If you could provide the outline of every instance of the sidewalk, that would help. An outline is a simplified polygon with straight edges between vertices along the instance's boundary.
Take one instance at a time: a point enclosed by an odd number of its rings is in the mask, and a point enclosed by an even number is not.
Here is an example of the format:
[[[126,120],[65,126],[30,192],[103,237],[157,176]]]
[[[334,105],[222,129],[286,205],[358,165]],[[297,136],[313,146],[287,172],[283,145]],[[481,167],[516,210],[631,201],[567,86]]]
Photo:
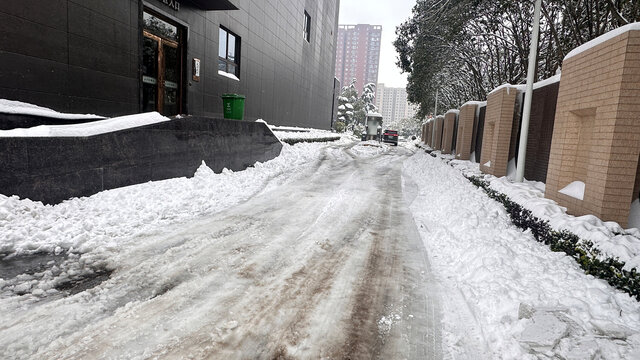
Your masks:
[[[455,358],[534,358],[557,355],[563,358],[587,359],[597,355],[605,359],[623,359],[640,358],[640,304],[628,295],[613,288],[604,281],[585,274],[572,259],[561,253],[555,253],[543,244],[538,243],[529,232],[523,232],[512,225],[502,205],[490,199],[457,171],[440,160],[421,151],[405,162],[403,174],[418,186],[418,195],[410,206],[430,259],[433,269],[441,284],[443,301],[444,348]]]

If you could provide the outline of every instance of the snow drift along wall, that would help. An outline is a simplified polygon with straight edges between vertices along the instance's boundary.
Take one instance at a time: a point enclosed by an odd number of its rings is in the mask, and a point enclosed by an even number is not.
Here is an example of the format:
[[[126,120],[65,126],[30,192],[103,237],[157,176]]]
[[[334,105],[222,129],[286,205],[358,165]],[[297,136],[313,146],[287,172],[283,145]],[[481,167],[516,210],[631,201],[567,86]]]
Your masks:
[[[14,195],[50,204],[55,204],[72,197],[88,196],[104,190],[150,181],[179,177],[191,177],[203,160],[213,171],[220,172],[224,167],[235,171],[242,170],[258,161],[267,161],[279,155],[282,145],[265,123],[227,120],[199,117],[187,117],[134,128],[85,137],[0,137],[0,193],[9,196]]]

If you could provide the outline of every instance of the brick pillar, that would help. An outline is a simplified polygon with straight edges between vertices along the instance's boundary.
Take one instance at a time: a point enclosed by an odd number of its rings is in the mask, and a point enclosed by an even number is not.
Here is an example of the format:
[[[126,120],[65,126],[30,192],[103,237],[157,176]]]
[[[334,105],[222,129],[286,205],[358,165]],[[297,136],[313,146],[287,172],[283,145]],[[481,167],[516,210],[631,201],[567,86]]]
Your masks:
[[[560,83],[546,184],[546,196],[567,207],[569,212],[574,215],[593,214],[606,221],[615,221],[626,227],[631,202],[639,196],[634,191],[638,169],[638,160],[640,152],[640,30],[633,30],[634,24],[615,30],[621,34],[602,42],[597,39],[583,51],[569,54],[563,63],[563,71]],[[574,181],[586,183],[583,201],[558,192]]]
[[[472,143],[474,132],[474,123],[477,121],[476,116],[477,104],[473,103],[465,103],[460,109],[458,125],[458,130],[456,144],[456,159],[469,160],[472,149]]]
[[[516,97],[518,92],[517,88],[507,85],[493,91],[488,95],[487,102],[487,108],[485,117],[483,138],[480,163],[480,170],[486,173],[499,177],[506,176],[512,139],[512,129],[514,121]],[[489,166],[485,165],[490,162]]]

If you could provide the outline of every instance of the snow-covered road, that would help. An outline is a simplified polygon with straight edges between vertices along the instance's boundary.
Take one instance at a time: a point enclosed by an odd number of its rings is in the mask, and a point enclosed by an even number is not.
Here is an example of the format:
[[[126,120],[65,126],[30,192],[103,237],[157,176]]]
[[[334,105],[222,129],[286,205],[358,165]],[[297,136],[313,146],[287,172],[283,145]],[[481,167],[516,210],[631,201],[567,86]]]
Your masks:
[[[138,235],[110,255],[109,263],[114,269],[107,280],[90,289],[67,297],[45,296],[40,301],[24,303],[5,298],[0,324],[0,348],[6,358],[54,358],[77,359],[100,358],[365,358],[442,358],[438,285],[434,283],[425,250],[407,206],[417,194],[417,188],[408,182],[403,193],[402,164],[413,151],[402,148],[347,145],[326,145],[313,167],[302,168],[296,180],[283,185],[273,184],[256,196],[223,212],[167,227],[164,232]]]
[[[583,271],[574,260],[535,241],[531,233],[514,227],[503,207],[465,179],[458,170],[407,143],[400,147],[356,142],[346,138],[334,143],[285,145],[280,157],[240,172],[214,173],[203,164],[192,179],[181,178],[106,191],[88,198],[74,199],[53,207],[11,197],[0,198],[0,359],[35,359],[272,358],[491,359],[640,359],[640,302]]]

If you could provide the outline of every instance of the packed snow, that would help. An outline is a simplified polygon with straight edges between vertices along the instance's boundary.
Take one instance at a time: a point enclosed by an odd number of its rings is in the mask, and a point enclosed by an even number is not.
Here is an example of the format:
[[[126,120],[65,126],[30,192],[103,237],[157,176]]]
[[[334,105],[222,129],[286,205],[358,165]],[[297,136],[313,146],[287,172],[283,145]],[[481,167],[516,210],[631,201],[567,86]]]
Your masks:
[[[558,205],[555,201],[544,198],[544,189],[537,188],[530,183],[515,183],[503,178],[489,178],[492,188],[506,195],[512,200],[528,209],[537,217],[548,222],[553,229],[560,231],[567,230],[584,239],[589,240],[606,256],[618,259],[626,264],[625,270],[635,269],[640,271],[640,230],[633,228],[625,230],[616,222],[605,222],[593,215],[573,216],[566,213],[567,209]]]
[[[573,181],[563,188],[559,190],[558,191],[558,192],[577,199],[582,200],[584,199],[585,187],[585,183],[581,181]]]
[[[156,112],[145,113],[118,117],[84,123],[64,125],[42,125],[29,128],[19,128],[8,130],[0,130],[0,137],[85,137],[143,126],[171,120],[167,117],[163,116]]]
[[[557,74],[549,78],[542,80],[538,82],[534,83],[533,88],[535,90],[549,85],[555,83],[560,82],[561,78],[561,74]]]
[[[388,144],[380,142],[373,140],[367,140],[369,141],[362,142],[351,148],[351,151],[361,157],[372,157],[388,151],[390,147]]]
[[[270,126],[271,129],[276,136],[281,140],[294,139],[298,139],[302,140],[307,139],[321,139],[334,140],[339,137],[346,136],[344,133],[334,133],[330,131],[312,128],[291,127],[277,126]]]
[[[63,260],[52,259],[44,271],[7,276],[0,292],[0,358],[210,358],[279,358],[352,358],[375,352],[388,359],[397,354],[433,354],[440,345],[439,337],[425,334],[439,334],[436,292],[427,293],[432,277],[424,261],[426,256],[411,216],[402,200],[401,162],[413,152],[399,146],[377,156],[358,157],[351,150],[358,142],[342,141],[284,146],[281,157],[240,172],[214,174],[203,165],[193,179],[176,179],[113,190],[84,199],[74,199],[62,206],[32,208],[7,222],[28,221],[21,227],[28,243],[46,244],[27,230],[43,231],[49,242],[65,245],[55,238],[77,230],[85,234],[83,253],[76,251]],[[90,264],[113,272],[98,274],[97,283],[74,293],[60,288],[63,279],[74,278]],[[2,262],[25,259],[17,254],[18,246]],[[120,227],[130,232],[121,235]]]
[[[604,281],[585,274],[573,259],[561,253],[552,252],[546,245],[537,242],[529,231],[524,232],[512,225],[502,205],[488,198],[484,192],[473,185],[457,170],[438,158],[433,158],[421,151],[405,162],[403,174],[418,185],[419,195],[410,206],[425,245],[434,271],[441,283],[444,301],[443,319],[445,346],[452,358],[509,359],[570,358],[632,359],[640,357],[640,304],[628,295],[611,287]],[[495,179],[502,183],[508,180]]]
[[[565,61],[579,54],[599,45],[624,33],[630,31],[636,31],[640,30],[640,22],[635,22],[619,27],[585,43],[569,52],[564,58],[563,61]]]
[[[244,171],[236,172],[225,169],[220,173],[215,173],[203,162],[192,178],[177,178],[140,184],[104,191],[89,197],[73,198],[53,206],[13,196],[0,195],[0,231],[2,238],[0,245],[0,255],[5,256],[44,253],[76,252],[81,253],[108,253],[118,251],[125,241],[175,223],[221,211],[246,199],[259,192],[270,183],[282,183],[292,176],[291,171],[310,165],[314,161],[318,151],[324,144],[305,144],[293,146],[285,144],[279,157],[263,163],[258,162]]]
[[[574,260],[535,241],[531,233],[514,227],[503,207],[465,179],[462,174],[479,174],[478,165],[433,152],[437,157],[410,148],[420,140],[394,147],[373,141],[358,142],[343,136],[338,142],[283,145],[281,156],[238,172],[225,170],[217,175],[203,163],[192,178],[178,178],[105,191],[87,198],[74,198],[54,206],[0,195],[0,256],[5,261],[18,260],[28,255],[47,254],[45,271],[12,275],[0,280],[0,318],[3,322],[0,357],[25,358],[39,351],[52,355],[64,349],[66,358],[86,358],[85,350],[120,358],[133,357],[126,351],[135,349],[137,357],[181,355],[184,349],[197,350],[192,356],[204,355],[213,346],[227,343],[259,351],[272,343],[236,343],[239,330],[246,335],[295,316],[303,305],[295,299],[317,300],[313,291],[327,287],[324,280],[309,288],[306,274],[342,266],[338,256],[328,266],[322,256],[313,267],[302,265],[350,237],[335,236],[349,228],[367,239],[379,236],[373,225],[405,238],[402,228],[426,249],[430,271],[417,271],[407,263],[409,255],[388,258],[374,270],[402,269],[409,278],[426,282],[424,287],[411,287],[404,283],[396,287],[424,291],[423,303],[388,306],[373,319],[377,335],[384,338],[410,323],[411,333],[433,342],[442,333],[443,350],[447,358],[511,359],[570,358],[640,359],[640,303],[583,271]],[[578,235],[602,236],[602,250],[629,258],[636,244],[626,234],[605,243],[605,235],[624,231],[614,224],[598,222],[594,217],[572,220],[561,207],[542,197],[544,189],[535,183],[513,184],[509,179],[486,176],[492,187],[551,222],[552,227],[567,226]],[[338,323],[326,323],[326,314],[344,301],[349,280],[343,280],[328,289],[330,301],[320,307],[307,321],[330,330],[321,333],[300,335],[304,341],[289,350],[301,351],[330,336]],[[271,194],[261,201],[298,236],[293,244],[278,224],[260,223],[253,233],[234,228],[235,221],[248,228],[259,222],[255,214],[246,216],[252,199]],[[369,224],[371,211],[388,200],[400,205],[394,209],[412,214],[392,228],[387,224]],[[294,213],[278,205],[290,183],[308,187],[311,204],[320,193],[324,205],[315,208],[289,201]],[[109,278],[98,287],[64,296],[58,286],[90,275]],[[403,196],[387,193],[372,203],[365,193],[371,185],[396,186],[401,177]],[[211,215],[228,213],[232,223],[208,221],[184,233],[171,231]],[[309,185],[306,175],[320,171],[319,184],[338,176],[326,194]],[[353,274],[367,253],[359,253],[339,275]],[[245,295],[238,313],[235,303],[223,303],[239,291]],[[360,251],[361,243],[345,242],[345,255]],[[361,303],[376,295],[372,288],[364,288]],[[176,331],[194,333],[193,339],[177,338]],[[315,212],[298,224],[297,213]],[[251,305],[265,297],[265,310]],[[363,216],[361,224],[351,224],[351,216]],[[381,219],[397,222],[398,212]],[[302,255],[290,256],[292,245]],[[373,264],[387,253],[372,256]],[[221,320],[211,324],[206,320],[211,316]],[[260,233],[264,226],[276,233]],[[400,242],[379,244],[391,248]],[[143,239],[162,240],[146,244]],[[293,333],[303,324],[295,322]],[[385,271],[379,279],[388,279]]]
[[[486,106],[487,102],[485,101],[466,101],[461,107],[465,106],[466,105],[475,105],[479,107],[484,106]]]
[[[507,89],[507,93],[509,94],[511,90],[511,89],[515,89],[517,91],[524,92],[526,88],[525,84],[514,85],[507,83],[506,83],[497,87],[490,92],[487,96],[497,92],[505,88]]]
[[[104,119],[104,117],[93,114],[75,114],[61,113],[51,109],[27,103],[5,99],[0,99],[0,113],[25,115],[38,116],[59,119],[75,120],[80,119],[94,120],[99,119]]]
[[[531,211],[533,215],[544,221],[548,221],[551,228],[557,231],[567,230],[583,239],[591,241],[602,253],[602,257],[616,258],[625,263],[625,270],[635,269],[640,271],[640,227],[640,204],[635,209],[632,203],[628,229],[623,229],[618,223],[609,221],[605,222],[593,215],[575,216],[567,214],[567,209],[559,205],[554,201],[544,197],[546,187],[543,182],[525,180],[521,183],[515,182],[508,177],[497,178],[493,175],[483,174],[479,169],[478,164],[469,161],[457,160],[450,162],[452,166],[466,176],[479,176],[490,182],[490,186],[497,191],[506,195],[513,201]],[[571,194],[578,195],[583,193],[582,185],[578,184],[580,188]],[[637,199],[633,204],[638,204]]]
[[[224,72],[226,71],[218,70],[218,74],[227,78],[237,81],[239,81],[239,79],[235,74]]]

